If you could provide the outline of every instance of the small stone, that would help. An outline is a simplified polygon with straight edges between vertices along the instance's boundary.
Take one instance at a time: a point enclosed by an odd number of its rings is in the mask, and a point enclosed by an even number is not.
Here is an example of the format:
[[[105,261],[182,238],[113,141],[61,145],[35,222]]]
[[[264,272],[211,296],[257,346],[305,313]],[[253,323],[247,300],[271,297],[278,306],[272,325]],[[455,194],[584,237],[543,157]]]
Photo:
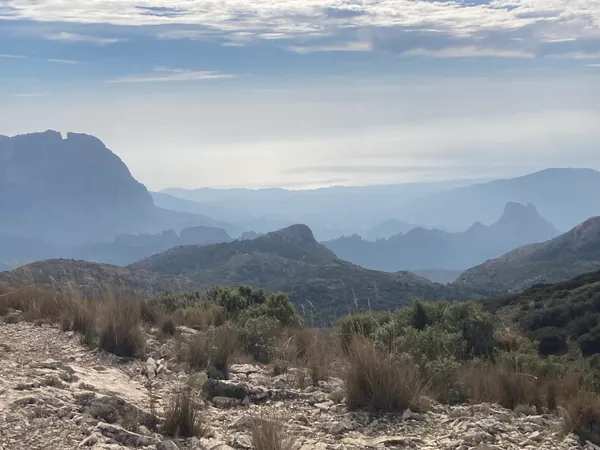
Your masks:
[[[95,432],[80,442],[79,446],[82,447],[91,447],[95,445],[99,440],[101,436],[101,435]]]
[[[425,419],[424,418],[421,414],[412,412],[410,409],[406,409],[403,413],[402,416],[402,420],[411,420],[422,421]]]
[[[534,431],[536,432],[533,432],[528,435],[528,439],[535,441],[539,441],[541,438],[541,433],[538,431]]]
[[[159,450],[179,450],[179,447],[171,440],[167,440],[160,442],[156,445],[156,449]]]
[[[215,439],[200,438],[196,446],[201,450],[234,450],[232,447],[222,442]]]
[[[238,434],[234,435],[230,441],[230,445],[238,449],[243,449],[247,450],[255,448],[254,447],[252,439],[249,435],[245,434]]]
[[[232,364],[229,368],[229,373],[238,374],[246,374],[246,375],[254,373],[258,373],[263,372],[262,368],[259,366],[251,364]]]
[[[104,423],[100,422],[95,429],[100,433],[126,446],[131,446],[135,447],[144,446],[149,446],[157,443],[155,438],[147,436],[143,436],[124,429],[116,425]]]
[[[217,407],[220,408],[225,409],[241,405],[241,401],[238,399],[233,398],[229,397],[223,397],[217,396],[212,399],[213,404]]]
[[[316,403],[314,406],[318,409],[325,412],[328,411],[333,404],[333,402],[332,401],[329,401],[321,403]]]
[[[333,435],[337,435],[342,434],[345,430],[345,429],[344,425],[340,422],[333,422],[329,428],[329,433]]]
[[[157,365],[156,361],[151,357],[149,357],[145,365],[144,371],[149,380],[153,380],[156,375],[158,366]]]
[[[253,417],[249,415],[243,415],[237,419],[233,422],[232,427],[236,429],[246,429],[251,427],[254,421]]]

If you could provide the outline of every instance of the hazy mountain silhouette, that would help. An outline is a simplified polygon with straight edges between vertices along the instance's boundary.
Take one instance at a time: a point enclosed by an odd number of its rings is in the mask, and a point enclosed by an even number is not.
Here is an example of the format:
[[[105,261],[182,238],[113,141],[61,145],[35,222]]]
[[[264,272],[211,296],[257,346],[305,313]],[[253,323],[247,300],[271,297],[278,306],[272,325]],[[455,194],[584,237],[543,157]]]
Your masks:
[[[379,239],[387,239],[395,235],[404,234],[417,227],[418,226],[396,219],[389,219],[383,222],[382,222],[360,234],[366,240],[371,241],[375,241]]]
[[[212,227],[198,226],[183,229],[179,234],[172,230],[165,231],[157,234],[119,235],[114,241],[94,244],[88,244],[74,250],[70,256],[75,259],[79,259],[116,265],[128,265],[146,257],[180,245],[205,245],[231,241],[231,237],[222,229]]]
[[[594,217],[587,220],[566,233],[546,242],[529,245],[518,248],[498,258],[490,260],[463,273],[456,282],[457,285],[466,286],[485,293],[518,292],[539,283],[554,283],[568,280],[578,275],[600,269],[600,217]]]
[[[171,228],[178,231],[186,227],[198,225],[217,226],[225,229],[229,232],[240,232],[234,226],[199,215],[165,210],[156,207],[151,196],[145,187],[133,178],[126,165],[97,138],[84,134],[68,133],[64,139],[59,132],[50,131],[21,135],[12,137],[0,136],[0,231],[17,236],[37,238],[62,247],[74,247],[90,241],[107,240],[123,233],[154,233]]]
[[[559,234],[554,227],[540,215],[532,204],[525,206],[510,201],[504,208],[504,212],[498,221],[488,227],[478,222],[462,233],[448,233],[443,231],[416,228],[405,234],[399,234],[388,239],[381,239],[375,242],[369,242],[356,235],[322,243],[332,250],[341,258],[370,269],[389,271],[431,269],[465,269],[525,244],[547,240]]]
[[[37,238],[16,236],[0,232],[0,270],[7,270],[34,261],[52,257],[65,256],[64,250],[56,246]]]
[[[409,222],[432,226],[443,224],[456,231],[464,230],[474,222],[491,223],[495,218],[498,210],[510,201],[526,204],[534,203],[542,216],[546,218],[560,230],[565,231],[589,218],[600,214],[600,197],[596,193],[600,191],[600,172],[589,169],[556,168],[545,170],[517,178],[499,180],[448,190],[410,201],[401,207],[401,217]]]
[[[408,183],[399,185],[334,187],[309,190],[289,190],[277,188],[265,189],[218,189],[204,188],[192,190],[172,188],[152,194],[157,205],[170,209],[189,212],[201,212],[217,219],[233,223],[242,229],[265,233],[298,223],[305,223],[311,228],[319,240],[326,240],[336,238],[344,234],[362,233],[394,217],[403,217],[399,213],[401,205],[406,202],[432,193],[470,184],[467,180],[430,183]],[[200,206],[174,200],[173,197],[194,202]]]

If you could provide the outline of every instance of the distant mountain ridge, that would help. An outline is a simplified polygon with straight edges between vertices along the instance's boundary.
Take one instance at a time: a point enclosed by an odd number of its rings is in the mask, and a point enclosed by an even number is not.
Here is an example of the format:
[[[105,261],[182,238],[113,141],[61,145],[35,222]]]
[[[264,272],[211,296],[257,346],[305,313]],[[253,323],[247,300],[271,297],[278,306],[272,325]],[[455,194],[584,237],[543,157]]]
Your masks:
[[[371,241],[375,241],[379,239],[388,239],[393,236],[399,234],[405,234],[418,226],[411,224],[398,219],[389,219],[359,234],[366,240]]]
[[[178,275],[199,283],[210,283],[228,285],[248,284],[252,286],[287,292],[297,305],[312,305],[324,317],[331,317],[346,313],[356,306],[385,309],[408,303],[418,296],[435,300],[444,298],[449,299],[470,298],[472,294],[468,291],[436,284],[408,272],[388,273],[363,269],[351,263],[338,259],[334,253],[316,241],[309,227],[302,225],[293,226],[249,240],[206,246],[187,246],[177,247],[145,259],[130,266],[134,269],[166,275]]]
[[[473,183],[464,179],[454,181],[411,183],[392,185],[358,186],[334,186],[320,189],[292,190],[278,188],[256,189],[214,189],[210,188],[190,189],[170,188],[152,194],[157,205],[165,208],[189,212],[201,211],[209,216],[235,224],[244,229],[264,233],[274,231],[296,223],[308,224],[318,240],[329,240],[345,234],[364,232],[391,218],[402,217],[400,213],[402,204],[410,200],[459,186],[464,186]]]
[[[490,260],[463,273],[458,279],[456,284],[492,294],[506,292],[519,292],[539,283],[553,283],[565,281],[584,273],[600,269],[600,217],[592,217],[566,233],[546,242],[529,245],[518,248],[498,258]]]
[[[173,230],[169,230],[156,234],[126,235],[120,235],[110,242],[97,243],[84,245],[73,250],[70,256],[76,259],[84,259],[88,261],[119,265],[128,265],[148,256],[182,245],[206,245],[232,241],[230,237],[225,230],[213,227],[199,226],[182,229],[179,235]]]
[[[333,253],[315,240],[310,229],[304,225],[296,225],[250,240],[238,240],[227,243],[201,246],[196,245],[180,246],[144,259],[127,267],[122,267],[72,260],[52,260],[39,262],[8,272],[0,273],[0,287],[22,286],[31,282],[65,288],[72,282],[89,295],[113,294],[122,293],[148,296],[168,290],[176,291],[199,290],[218,285],[246,285],[287,292],[298,307],[318,322],[328,322],[357,308],[381,310],[392,309],[421,297],[433,300],[471,299],[474,294],[468,290],[436,284],[409,272],[389,273],[367,270],[337,258]]]
[[[485,183],[480,183],[439,192],[406,202],[399,208],[404,220],[429,226],[443,224],[455,231],[464,230],[474,222],[491,223],[494,219],[496,212],[508,202],[530,203],[534,204],[542,216],[563,232],[591,217],[600,215],[600,197],[594,194],[600,190],[600,172],[590,169],[562,168],[551,168],[516,178],[497,180]]]
[[[549,222],[539,215],[533,204],[523,205],[512,202],[508,202],[500,219],[489,227],[477,222],[463,233],[449,233],[439,230],[429,230],[418,226],[405,234],[400,234],[374,242],[367,241],[356,235],[322,243],[341,258],[367,268],[392,272],[400,270],[420,270],[427,269],[464,270],[491,258],[496,257],[524,244],[543,241],[560,234]]]

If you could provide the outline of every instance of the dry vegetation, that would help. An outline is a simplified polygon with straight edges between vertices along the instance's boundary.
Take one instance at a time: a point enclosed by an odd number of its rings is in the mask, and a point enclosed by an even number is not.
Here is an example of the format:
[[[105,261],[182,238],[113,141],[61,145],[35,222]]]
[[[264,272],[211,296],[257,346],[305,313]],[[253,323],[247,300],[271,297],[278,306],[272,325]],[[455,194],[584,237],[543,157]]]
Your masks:
[[[161,429],[162,434],[173,437],[201,437],[204,433],[201,412],[201,407],[198,401],[194,399],[191,389],[186,388],[174,393],[165,411],[165,419]]]
[[[287,436],[286,435],[280,423],[261,418],[253,421],[251,432],[252,440],[255,450],[292,450],[294,442],[292,438]]]
[[[154,327],[167,339],[174,339],[182,349],[181,357],[191,371],[206,370],[209,378],[227,378],[227,370],[233,360],[253,360],[270,364],[274,373],[286,373],[289,367],[305,368],[297,382],[300,387],[335,376],[345,379],[345,400],[349,409],[365,409],[376,413],[426,409],[429,398],[446,403],[468,403],[493,402],[512,409],[533,408],[539,412],[558,410],[564,419],[564,433],[575,432],[584,438],[600,444],[600,398],[593,373],[583,361],[540,357],[534,343],[512,331],[496,329],[494,317],[475,304],[419,304],[390,313],[366,313],[343,318],[333,330],[304,328],[288,300],[255,290],[217,290],[211,293],[186,296],[168,296],[156,301],[112,298],[100,301],[84,298],[76,293],[57,293],[31,288],[0,294],[0,313],[6,320],[51,321],[80,334],[84,343],[122,357],[140,357],[144,354],[145,332]],[[202,436],[202,411],[189,388],[176,393],[165,412],[163,433],[172,436]],[[252,439],[257,450],[288,449],[291,444],[272,421],[257,420],[252,429]],[[198,332],[184,339],[178,329],[182,326],[194,328]]]

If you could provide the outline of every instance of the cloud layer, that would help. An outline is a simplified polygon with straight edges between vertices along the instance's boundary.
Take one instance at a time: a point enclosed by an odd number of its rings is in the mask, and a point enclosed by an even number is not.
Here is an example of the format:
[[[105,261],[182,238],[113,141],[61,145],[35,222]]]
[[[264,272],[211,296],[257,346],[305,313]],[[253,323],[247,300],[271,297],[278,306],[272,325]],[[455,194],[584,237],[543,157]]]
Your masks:
[[[189,26],[187,31],[176,30],[171,36],[198,38],[202,36],[194,27],[220,32],[227,38],[239,43],[239,32],[245,33],[245,40],[294,40],[300,44],[286,47],[296,52],[364,50],[372,48],[401,53],[412,53],[436,56],[483,56],[522,57],[564,55],[574,57],[600,57],[600,3],[596,0],[462,0],[447,1],[423,0],[289,0],[284,2],[273,0],[256,0],[249,2],[226,0],[4,0],[0,10],[0,19],[26,19],[48,22],[97,23],[134,26],[138,25]],[[96,37],[88,40],[95,43],[111,43],[111,37]],[[344,36],[343,43],[320,42],[337,36]],[[78,35],[58,34],[67,40],[78,40]],[[80,41],[89,39],[82,35]],[[309,49],[312,42],[316,48]]]

